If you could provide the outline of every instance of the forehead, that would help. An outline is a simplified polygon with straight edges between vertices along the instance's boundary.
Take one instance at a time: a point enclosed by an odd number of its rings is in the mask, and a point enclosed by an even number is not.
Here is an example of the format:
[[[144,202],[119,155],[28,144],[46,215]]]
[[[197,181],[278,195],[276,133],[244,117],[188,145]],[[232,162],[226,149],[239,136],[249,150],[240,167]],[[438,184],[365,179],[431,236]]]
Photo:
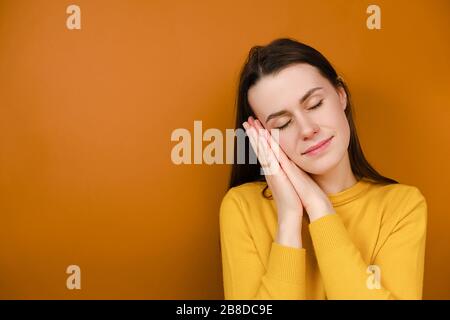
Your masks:
[[[327,81],[314,66],[302,63],[293,65],[285,68],[277,74],[265,76],[249,89],[248,94],[248,99],[252,108],[257,115],[264,115],[284,109],[297,106],[301,97],[310,89],[316,87],[323,87],[326,91]]]

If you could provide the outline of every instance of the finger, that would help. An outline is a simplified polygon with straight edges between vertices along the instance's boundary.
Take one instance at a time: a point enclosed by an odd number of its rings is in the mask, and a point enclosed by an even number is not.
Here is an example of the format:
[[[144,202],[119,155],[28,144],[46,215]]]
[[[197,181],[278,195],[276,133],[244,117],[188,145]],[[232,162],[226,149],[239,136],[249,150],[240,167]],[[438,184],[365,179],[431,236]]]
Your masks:
[[[257,142],[255,136],[254,130],[252,126],[249,123],[245,122],[244,121],[243,126],[245,129],[251,145],[256,155],[258,156],[257,149]]]
[[[267,130],[263,128],[259,120],[255,120],[255,127],[260,131],[264,131],[264,134],[273,153],[279,162],[281,167],[286,173],[289,178],[298,191],[305,185],[306,173],[300,168],[291,160],[287,156],[281,148],[279,144]],[[279,130],[275,128],[275,132],[278,137],[279,134]]]
[[[249,116],[247,124],[248,124],[248,130],[251,137],[253,141],[253,144],[254,150],[259,159],[261,164],[265,164],[266,163],[265,159],[267,158],[265,154],[265,151],[262,144],[261,143],[260,138],[261,138],[259,133],[255,126],[255,123],[253,117]]]
[[[267,141],[267,139],[262,131],[259,131],[258,136],[258,145],[262,152],[264,159],[264,160],[267,165],[264,169],[265,174],[268,175],[277,174],[280,168],[279,162],[274,154]]]
[[[268,143],[263,131],[256,128],[257,123],[254,118],[250,116],[248,119],[251,127],[252,128],[251,132],[254,136],[257,143],[258,149],[258,158],[264,171],[264,174],[269,175],[278,173],[280,167],[278,161],[274,155]]]
[[[266,167],[268,162],[267,157],[264,150],[264,146],[261,143],[261,139],[255,128],[248,123],[244,122],[243,125],[246,130],[247,136],[249,137],[250,143],[262,167]]]
[[[254,119],[251,117],[249,117],[249,120],[255,128],[263,140],[262,143],[265,149],[269,153],[271,158],[272,158],[272,161],[276,162],[276,166],[272,167],[277,171],[280,167],[281,169],[280,164],[279,151],[278,144],[274,144],[275,149],[274,147],[273,149],[269,143],[270,134],[268,132],[262,125],[258,119]]]
[[[260,160],[261,165],[265,171],[264,170],[265,174],[269,173],[266,171],[270,170],[270,168],[275,159],[272,157],[266,141],[264,137],[259,133],[258,134],[258,141],[257,139],[258,145],[258,151],[261,155]]]
[[[288,158],[282,150],[277,142],[269,131],[263,127],[259,120],[255,120],[255,126],[258,130],[263,132],[265,137],[267,140],[269,146],[282,167],[287,165],[289,164],[289,160]],[[273,131],[278,137],[279,135],[279,131],[280,130],[276,129]]]
[[[251,116],[248,117],[248,122],[251,126],[255,126],[255,119]]]

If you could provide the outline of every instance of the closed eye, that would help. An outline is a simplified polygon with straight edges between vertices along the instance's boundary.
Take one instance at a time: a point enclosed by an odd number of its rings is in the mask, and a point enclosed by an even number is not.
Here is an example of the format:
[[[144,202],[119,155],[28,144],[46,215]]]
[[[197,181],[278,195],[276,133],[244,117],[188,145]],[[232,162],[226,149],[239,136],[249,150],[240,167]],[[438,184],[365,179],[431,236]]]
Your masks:
[[[278,129],[282,130],[288,126],[291,122],[293,120],[289,120],[288,122],[283,125],[279,127],[275,127]],[[315,109],[319,107],[323,104],[323,98],[319,103],[312,107],[307,110],[310,110]]]
[[[282,130],[285,128],[291,123],[291,121],[290,119],[287,123],[279,127],[276,128]]]
[[[320,100],[320,102],[316,105],[308,109],[308,110],[315,109],[321,106],[323,101],[323,100],[324,99]]]

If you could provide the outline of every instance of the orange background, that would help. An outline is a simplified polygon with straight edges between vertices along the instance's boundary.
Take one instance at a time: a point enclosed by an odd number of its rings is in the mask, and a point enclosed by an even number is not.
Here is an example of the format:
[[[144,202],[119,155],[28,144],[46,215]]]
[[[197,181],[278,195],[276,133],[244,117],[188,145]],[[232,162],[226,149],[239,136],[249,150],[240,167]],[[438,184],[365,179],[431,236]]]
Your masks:
[[[67,30],[66,25],[68,1],[0,1],[0,298],[74,298],[223,299],[219,237],[218,210],[228,182],[230,165],[173,165],[170,156],[175,143],[169,139],[175,128],[193,129],[193,120],[203,120],[203,130],[233,128],[235,91],[240,68],[251,45],[266,44],[277,37],[292,37],[313,46],[329,58],[349,85],[353,98],[359,135],[367,157],[380,172],[401,182],[418,186],[427,199],[429,211],[424,298],[450,299],[450,215],[448,204],[450,151],[448,123],[450,119],[449,103],[450,1],[375,1],[381,8],[381,30],[367,30],[366,9],[373,1],[259,1],[75,1],[81,8],[81,30]],[[81,290],[67,290],[65,270],[70,263],[81,267]]]

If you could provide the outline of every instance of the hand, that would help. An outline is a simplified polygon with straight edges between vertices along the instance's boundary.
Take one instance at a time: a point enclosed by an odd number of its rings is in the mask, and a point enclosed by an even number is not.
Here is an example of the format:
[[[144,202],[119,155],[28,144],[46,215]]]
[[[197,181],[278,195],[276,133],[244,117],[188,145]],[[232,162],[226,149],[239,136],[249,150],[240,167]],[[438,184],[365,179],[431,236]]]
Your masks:
[[[303,208],[301,200],[294,188],[294,187],[284,171],[280,167],[279,163],[266,138],[262,135],[263,131],[258,129],[253,118],[249,116],[248,122],[244,122],[243,125],[249,138],[251,144],[266,175],[266,180],[276,204],[278,213],[278,222],[279,226],[283,226],[291,224],[295,221],[301,222],[303,214]]]
[[[312,178],[292,161],[288,157],[284,152],[279,145],[266,129],[262,125],[258,120],[254,120],[254,125],[257,130],[263,132],[263,136],[272,151],[272,154],[275,155],[282,170],[292,184],[302,203],[308,215],[311,223],[312,222],[328,214],[334,213],[335,211],[327,196]]]

